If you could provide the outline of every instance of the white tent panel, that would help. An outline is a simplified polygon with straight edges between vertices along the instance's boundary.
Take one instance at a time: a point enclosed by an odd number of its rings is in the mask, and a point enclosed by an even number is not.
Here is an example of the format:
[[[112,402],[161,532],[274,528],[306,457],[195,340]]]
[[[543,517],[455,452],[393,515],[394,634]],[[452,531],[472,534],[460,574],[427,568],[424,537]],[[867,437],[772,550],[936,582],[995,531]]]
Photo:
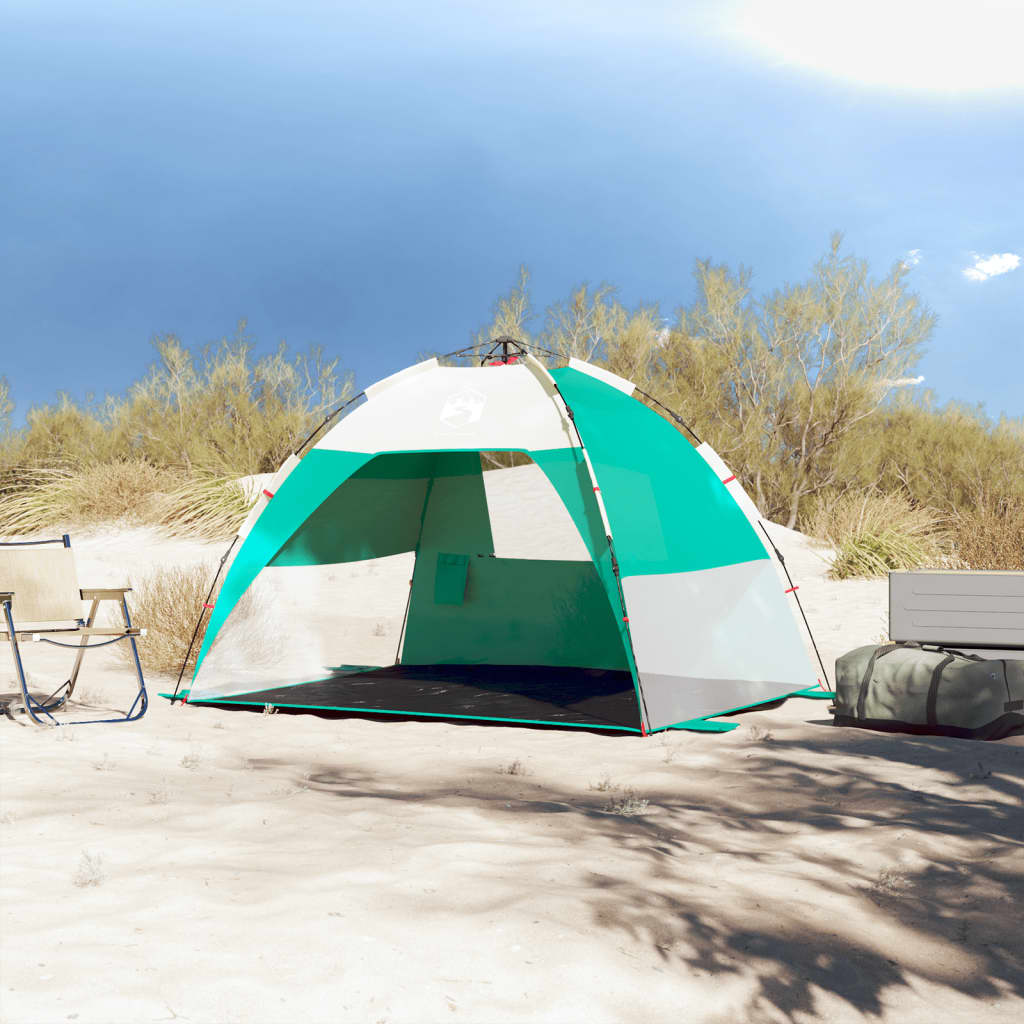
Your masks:
[[[390,386],[343,419],[316,445],[318,449],[360,452],[444,450],[541,450],[574,447],[575,439],[558,410],[536,378],[524,365],[495,367],[456,368],[444,367],[428,368],[408,378],[395,380]]]
[[[573,358],[569,358],[569,365],[572,369],[576,370],[603,382],[628,395],[632,394],[636,388],[635,384],[607,370],[589,363]]]
[[[786,603],[779,600],[780,584],[771,561],[764,559],[693,572],[625,577],[623,583],[635,656],[652,729],[810,687],[816,684],[800,635]]]

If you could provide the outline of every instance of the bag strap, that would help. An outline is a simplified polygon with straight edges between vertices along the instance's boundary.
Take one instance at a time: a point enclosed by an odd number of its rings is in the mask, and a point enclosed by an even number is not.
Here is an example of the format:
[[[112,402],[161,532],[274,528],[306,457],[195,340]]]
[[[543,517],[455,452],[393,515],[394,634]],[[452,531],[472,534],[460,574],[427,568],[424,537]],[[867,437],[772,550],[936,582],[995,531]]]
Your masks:
[[[936,713],[938,690],[942,675],[946,667],[955,660],[956,654],[950,653],[936,665],[933,671],[926,702],[926,721],[929,726],[938,725]]]
[[[865,716],[865,708],[868,690],[875,664],[878,659],[892,652],[905,646],[917,646],[916,644],[898,642],[876,648],[872,653],[866,667],[860,686],[857,703],[857,718],[862,720]]]

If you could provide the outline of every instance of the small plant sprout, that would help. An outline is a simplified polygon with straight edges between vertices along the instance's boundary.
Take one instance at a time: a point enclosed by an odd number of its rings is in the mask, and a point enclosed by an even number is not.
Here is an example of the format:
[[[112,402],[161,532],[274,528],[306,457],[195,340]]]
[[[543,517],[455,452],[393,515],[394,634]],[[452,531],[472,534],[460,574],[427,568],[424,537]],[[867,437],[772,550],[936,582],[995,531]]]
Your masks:
[[[270,703],[265,703],[263,709],[262,713],[264,716],[276,714],[277,710],[276,706]]]
[[[106,877],[101,855],[83,851],[79,863],[72,880],[74,885],[79,888],[96,887],[102,884]]]
[[[191,770],[197,769],[201,763],[201,759],[199,754],[195,749],[182,756],[180,763],[181,767]]]
[[[640,798],[636,794],[632,789],[627,789],[608,803],[607,810],[611,813],[626,817],[638,816],[644,813],[649,805],[649,800]]]
[[[755,724],[750,726],[748,730],[750,739],[755,742],[770,742],[774,739],[771,731]]]
[[[519,759],[515,759],[507,764],[504,764],[499,767],[499,773],[515,776],[522,776],[530,774],[524,762]]]
[[[613,784],[609,775],[605,774],[595,782],[588,783],[588,790],[600,792],[611,792],[616,791],[619,787],[615,784]]]

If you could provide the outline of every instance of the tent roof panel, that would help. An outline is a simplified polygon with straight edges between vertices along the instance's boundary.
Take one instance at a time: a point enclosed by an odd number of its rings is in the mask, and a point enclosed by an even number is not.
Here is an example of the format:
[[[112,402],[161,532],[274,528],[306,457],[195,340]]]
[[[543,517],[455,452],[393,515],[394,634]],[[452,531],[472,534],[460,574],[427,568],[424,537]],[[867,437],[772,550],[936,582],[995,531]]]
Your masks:
[[[319,441],[317,449],[375,453],[408,450],[547,450],[574,446],[575,438],[544,388],[524,365],[488,367],[431,367],[421,364],[425,368],[409,377],[394,374],[391,385],[348,415]]]

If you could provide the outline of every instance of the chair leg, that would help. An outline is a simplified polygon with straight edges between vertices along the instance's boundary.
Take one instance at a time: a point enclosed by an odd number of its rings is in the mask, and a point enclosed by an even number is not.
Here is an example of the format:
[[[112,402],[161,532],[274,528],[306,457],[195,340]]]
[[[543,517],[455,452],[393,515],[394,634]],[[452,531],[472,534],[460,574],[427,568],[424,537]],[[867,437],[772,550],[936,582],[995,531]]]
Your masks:
[[[131,647],[133,659],[135,665],[139,688],[138,693],[126,717],[125,721],[131,721],[139,719],[145,714],[148,707],[148,698],[135,637],[129,635],[128,640]],[[131,629],[131,622],[127,604],[126,596],[121,594],[121,610],[126,631]]]
[[[78,651],[73,666],[72,671],[67,684],[68,688],[65,700],[69,700],[74,690],[77,680],[87,645],[88,637],[86,636],[81,638]],[[94,627],[100,598],[93,598],[86,622],[87,627]]]
[[[37,725],[58,724],[51,714],[46,706],[35,701],[29,692],[13,619],[11,601],[4,601],[2,606],[9,640],[11,645],[13,658],[21,690],[23,708],[30,721]],[[51,720],[48,724],[36,714],[37,710]]]

